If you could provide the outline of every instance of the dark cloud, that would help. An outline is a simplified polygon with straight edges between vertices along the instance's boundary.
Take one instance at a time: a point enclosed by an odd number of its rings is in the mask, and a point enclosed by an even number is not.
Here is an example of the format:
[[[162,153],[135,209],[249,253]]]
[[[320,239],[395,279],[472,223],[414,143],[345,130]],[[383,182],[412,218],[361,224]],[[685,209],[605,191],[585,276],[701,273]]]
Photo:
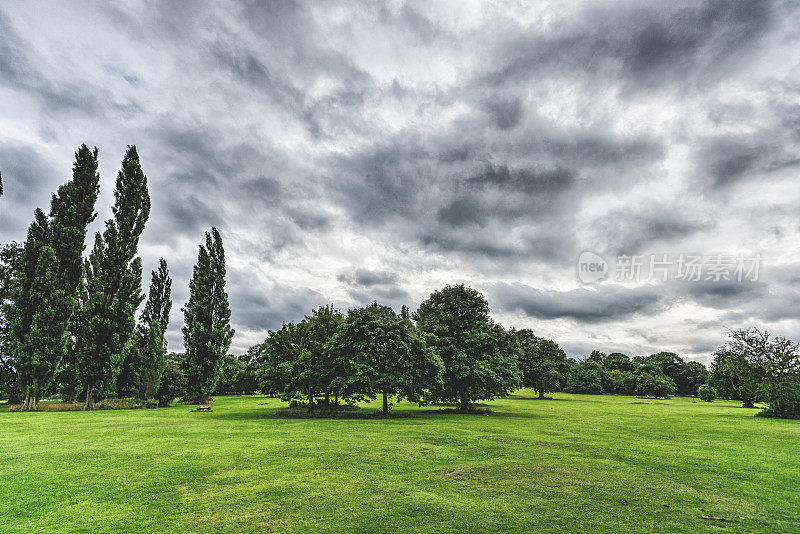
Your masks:
[[[184,302],[198,242],[212,224],[222,229],[229,260],[229,285],[238,352],[267,332],[331,300],[343,307],[380,301],[395,307],[424,299],[434,286],[460,280],[487,288],[501,323],[513,318],[559,338],[574,356],[604,346],[636,354],[671,347],[703,358],[723,329],[762,320],[799,332],[797,282],[792,276],[800,205],[793,183],[800,147],[799,32],[789,23],[799,15],[793,2],[684,0],[671,3],[595,2],[548,10],[546,25],[540,11],[512,3],[464,13],[413,0],[400,5],[289,0],[265,3],[221,1],[37,7],[27,2],[0,6],[0,165],[6,192],[0,203],[0,238],[21,240],[32,214],[68,176],[74,148],[84,141],[100,147],[102,180],[97,221],[108,218],[114,177],[125,144],[137,144],[150,185],[154,208],[140,248],[147,267],[164,255],[174,268],[176,298]],[[627,287],[604,282],[590,288],[576,285],[574,260],[585,249],[606,255],[746,250],[761,250],[772,266],[757,283],[666,283]],[[168,339],[180,344],[181,313],[176,311]]]
[[[364,287],[370,287],[378,285],[396,284],[399,280],[398,273],[382,271],[373,271],[359,268],[354,271],[343,272],[337,277],[339,281],[352,285]]]
[[[500,283],[493,286],[490,291],[493,301],[498,303],[499,308],[510,311],[520,311],[529,316],[542,319],[566,318],[579,321],[596,322],[604,322],[624,319],[636,314],[657,311],[665,306],[664,298],[658,288],[649,285],[633,288],[615,285],[602,285],[595,288],[581,288],[565,291],[542,290],[519,283]]]

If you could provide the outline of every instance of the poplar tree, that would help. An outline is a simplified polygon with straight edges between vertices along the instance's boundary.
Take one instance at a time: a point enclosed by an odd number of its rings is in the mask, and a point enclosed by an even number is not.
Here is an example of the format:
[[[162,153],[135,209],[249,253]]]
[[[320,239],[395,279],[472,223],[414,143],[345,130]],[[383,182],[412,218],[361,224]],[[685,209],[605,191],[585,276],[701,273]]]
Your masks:
[[[212,228],[211,232],[206,232],[206,244],[199,246],[198,261],[194,268],[190,286],[190,299],[183,309],[185,322],[183,332],[186,351],[185,370],[187,381],[187,401],[204,402],[212,393],[218,380],[223,360],[230,346],[234,333],[230,325],[230,311],[227,294],[225,290],[225,277],[226,273],[224,248],[221,236],[216,228]]]
[[[137,328],[135,340],[132,344],[127,358],[134,385],[140,398],[147,400],[152,398],[158,389],[161,377],[167,363],[167,343],[165,337],[169,322],[169,314],[172,306],[171,297],[171,281],[166,261],[161,257],[159,264],[159,269],[152,272],[152,279],[147,302],[141,314],[140,323]]]
[[[24,246],[19,271],[19,278],[13,290],[8,314],[12,350],[15,356],[19,387],[25,398],[23,409],[32,410],[51,384],[62,363],[67,349],[67,333],[75,306],[76,293],[81,271],[81,262],[87,225],[95,218],[94,207],[99,189],[97,149],[90,151],[85,144],[76,152],[72,180],[61,186],[52,197],[49,218],[42,210],[37,209]]]
[[[112,210],[113,217],[106,222],[104,232],[96,234],[94,247],[85,263],[81,296],[81,309],[77,315],[76,328],[78,335],[76,346],[78,374],[85,387],[85,409],[93,409],[95,390],[102,394],[113,390],[114,382],[119,371],[122,356],[126,351],[135,327],[134,313],[144,298],[141,289],[142,266],[140,258],[136,257],[139,239],[149,215],[150,203],[146,177],[143,173],[135,146],[129,146],[116,180],[115,201]]]

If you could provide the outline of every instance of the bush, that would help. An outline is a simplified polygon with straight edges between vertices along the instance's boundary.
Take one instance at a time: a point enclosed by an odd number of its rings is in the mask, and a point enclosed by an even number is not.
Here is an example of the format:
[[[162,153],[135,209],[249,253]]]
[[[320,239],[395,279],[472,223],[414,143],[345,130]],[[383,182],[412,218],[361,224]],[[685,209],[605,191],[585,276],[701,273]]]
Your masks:
[[[149,399],[145,401],[145,407],[149,409],[154,409],[159,407],[159,401],[156,399]]]
[[[176,397],[183,397],[186,393],[186,379],[184,374],[173,361],[169,361],[161,377],[160,385],[154,397],[158,401],[158,406],[163,407],[169,406]]]
[[[715,390],[711,385],[707,384],[702,384],[697,391],[698,397],[705,402],[711,402],[717,398],[717,394]]]
[[[144,408],[145,405],[143,400],[136,398],[127,398],[115,399],[104,399],[97,404],[97,408],[103,410],[135,409],[139,409]]]

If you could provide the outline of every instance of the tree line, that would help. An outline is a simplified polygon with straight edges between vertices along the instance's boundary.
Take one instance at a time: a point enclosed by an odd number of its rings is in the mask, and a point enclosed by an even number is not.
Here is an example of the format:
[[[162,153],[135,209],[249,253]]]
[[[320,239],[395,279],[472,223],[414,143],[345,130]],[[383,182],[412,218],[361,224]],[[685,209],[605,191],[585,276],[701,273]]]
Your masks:
[[[80,396],[86,409],[94,408],[98,399],[128,393],[153,402],[168,364],[166,335],[171,307],[171,281],[166,260],[162,258],[152,276],[148,297],[137,323],[135,315],[145,298],[142,288],[142,262],[137,255],[139,241],[150,214],[150,196],[136,147],[129,145],[117,175],[111,216],[95,235],[93,247],[84,259],[87,228],[96,219],[95,204],[99,193],[98,150],[82,145],[75,154],[72,177],[52,195],[49,212],[36,208],[25,242],[5,244],[0,251],[0,386],[12,402],[21,402],[23,410],[34,410],[41,398],[56,394],[71,402]],[[183,330],[187,357],[190,396],[201,399],[211,394],[233,334],[225,285],[225,261],[222,240],[216,227],[206,234],[206,246],[201,245],[190,285],[190,298],[184,309],[185,326]]]
[[[41,398],[59,393],[68,402],[80,397],[87,409],[94,408],[98,398],[137,397],[149,404],[167,405],[179,396],[188,402],[205,402],[213,394],[259,391],[306,406],[309,411],[343,402],[381,399],[382,413],[389,414],[393,398],[423,404],[441,403],[472,411],[476,402],[505,395],[521,386],[532,388],[541,398],[552,392],[649,396],[700,395],[705,401],[718,397],[742,400],[744,407],[769,402],[762,416],[800,417],[800,347],[789,340],[756,329],[733,331],[728,342],[716,351],[710,372],[699,362],[685,361],[672,351],[637,357],[595,351],[582,360],[571,359],[555,341],[537,336],[531,329],[505,329],[492,319],[486,297],[464,284],[448,285],[430,295],[413,314],[405,305],[399,313],[377,302],[342,313],[332,305],[321,306],[299,321],[286,323],[241,357],[227,355],[233,337],[225,278],[225,253],[221,235],[215,227],[207,232],[192,273],[189,300],[183,308],[184,353],[168,355],[165,334],[169,325],[172,281],[164,258],[153,272],[146,300],[142,288],[142,265],[136,251],[151,210],[148,188],[135,146],[128,147],[116,180],[112,213],[87,256],[83,257],[87,228],[95,218],[94,206],[99,192],[98,152],[83,145],[75,155],[72,178],[52,195],[49,213],[37,208],[25,242],[5,245],[0,251],[0,392],[32,411]],[[134,315],[145,301],[137,322]]]

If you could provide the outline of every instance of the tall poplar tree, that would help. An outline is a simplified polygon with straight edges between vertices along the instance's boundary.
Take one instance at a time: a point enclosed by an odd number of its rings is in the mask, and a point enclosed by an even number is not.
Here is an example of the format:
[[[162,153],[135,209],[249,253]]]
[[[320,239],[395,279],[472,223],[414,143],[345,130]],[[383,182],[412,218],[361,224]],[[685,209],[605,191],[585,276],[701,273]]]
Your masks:
[[[206,244],[199,246],[198,261],[194,268],[190,286],[190,299],[183,309],[185,322],[183,332],[186,351],[185,372],[187,379],[187,400],[202,402],[211,395],[218,380],[222,362],[230,346],[234,332],[230,325],[230,311],[227,294],[225,290],[225,257],[222,239],[217,229],[213,227],[211,231],[206,233]]]
[[[140,321],[123,366],[131,386],[139,397],[146,400],[153,397],[159,386],[161,376],[167,364],[167,343],[165,337],[169,322],[169,316],[172,304],[171,297],[171,281],[166,261],[161,257],[158,270],[153,271],[148,297],[140,317]]]
[[[95,218],[94,207],[99,189],[97,148],[92,151],[85,144],[76,152],[72,180],[61,186],[52,197],[49,217],[37,208],[21,257],[18,280],[14,285],[8,315],[13,352],[15,356],[19,387],[25,398],[24,409],[34,410],[38,400],[51,384],[62,363],[67,347],[67,331],[73,315],[87,225]]]
[[[94,392],[106,393],[112,391],[122,358],[131,340],[135,326],[134,314],[144,297],[141,290],[142,267],[140,258],[136,257],[139,239],[149,215],[150,203],[146,177],[142,171],[136,146],[129,146],[116,180],[115,201],[112,210],[113,217],[107,221],[104,232],[96,234],[94,247],[85,263],[81,297],[81,304],[76,323],[77,338],[76,345],[78,374],[85,387],[85,409],[94,409]]]

